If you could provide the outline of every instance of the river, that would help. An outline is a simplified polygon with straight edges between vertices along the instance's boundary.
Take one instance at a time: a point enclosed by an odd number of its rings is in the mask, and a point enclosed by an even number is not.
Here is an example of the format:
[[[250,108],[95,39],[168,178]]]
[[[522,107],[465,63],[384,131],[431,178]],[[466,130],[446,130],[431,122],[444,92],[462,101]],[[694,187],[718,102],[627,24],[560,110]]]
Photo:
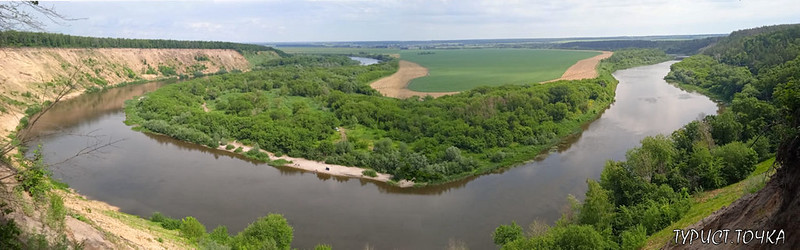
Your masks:
[[[472,249],[494,249],[490,234],[499,225],[515,221],[524,227],[536,219],[553,224],[567,203],[567,194],[583,199],[587,178],[598,178],[607,159],[623,160],[626,150],[636,146],[646,136],[672,132],[689,122],[717,110],[716,104],[704,96],[679,90],[663,81],[673,61],[619,71],[613,75],[620,80],[616,93],[616,101],[595,121],[585,126],[581,134],[566,139],[558,150],[529,163],[503,171],[434,187],[402,189],[375,182],[335,177],[256,163],[231,154],[177,141],[166,137],[135,132],[123,123],[124,113],[121,109],[124,100],[156,88],[164,83],[127,86],[100,93],[88,94],[61,103],[39,122],[43,130],[63,129],[39,139],[47,162],[56,162],[75,153],[95,139],[76,135],[90,133],[103,136],[101,140],[125,139],[91,157],[81,157],[53,168],[54,176],[63,180],[83,195],[112,204],[125,212],[146,217],[156,211],[175,217],[194,216],[210,228],[225,224],[231,232],[238,232],[258,217],[273,213],[282,213],[294,228],[293,248],[310,249],[317,243],[331,244],[336,249],[360,249],[368,245],[377,249],[444,249],[450,241],[463,242]]]

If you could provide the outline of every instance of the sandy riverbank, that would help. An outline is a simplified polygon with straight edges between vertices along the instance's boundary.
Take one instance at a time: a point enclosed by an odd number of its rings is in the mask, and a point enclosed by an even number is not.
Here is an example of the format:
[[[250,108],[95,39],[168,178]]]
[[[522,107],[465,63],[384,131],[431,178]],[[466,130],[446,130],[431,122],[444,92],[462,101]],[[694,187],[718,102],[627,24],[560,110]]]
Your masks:
[[[593,78],[598,77],[597,66],[601,60],[608,58],[613,54],[613,52],[607,51],[600,51],[602,54],[589,58],[581,60],[577,62],[570,67],[564,72],[560,78],[543,82],[544,83],[557,81],[562,80],[574,80],[589,79]]]
[[[368,179],[383,182],[390,182],[392,175],[381,173],[377,173],[377,177],[371,177],[363,175],[362,173],[365,169],[357,167],[351,167],[320,162],[307,159],[290,157],[285,155],[283,156],[277,157],[272,153],[262,149],[261,151],[268,154],[271,160],[281,159],[292,162],[285,165],[288,167],[304,170],[317,173],[322,173],[337,176],[356,178]],[[252,147],[244,145],[238,142],[232,142],[231,145],[235,146],[235,148],[229,150],[224,147],[226,146],[219,146],[218,149],[233,152],[237,147],[242,147],[244,152],[251,150]],[[414,187],[414,182],[403,180],[396,183],[400,187]]]

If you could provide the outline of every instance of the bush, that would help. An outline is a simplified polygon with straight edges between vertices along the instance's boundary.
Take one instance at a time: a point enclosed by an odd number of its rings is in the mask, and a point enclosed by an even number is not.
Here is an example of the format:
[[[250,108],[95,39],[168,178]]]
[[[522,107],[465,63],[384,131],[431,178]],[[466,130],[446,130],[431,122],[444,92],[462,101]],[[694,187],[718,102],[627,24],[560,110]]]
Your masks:
[[[243,152],[243,147],[239,147],[234,150],[235,153],[239,153]]]
[[[235,148],[236,147],[231,144],[228,144],[225,148],[226,150],[230,150]]]
[[[293,229],[282,215],[278,214],[270,214],[267,216],[258,218],[257,220],[249,225],[234,238],[234,248],[243,249],[249,249],[251,245],[256,247],[252,249],[272,249],[266,246],[273,245],[278,249],[289,249],[293,238]]]
[[[514,222],[510,225],[502,225],[498,227],[492,235],[495,244],[501,246],[521,238],[523,238],[523,231],[521,227]]]
[[[365,176],[373,177],[377,177],[377,172],[375,170],[371,169],[365,169],[367,170],[363,170],[362,173]]]
[[[323,244],[319,244],[315,246],[314,250],[332,250],[332,246],[331,245]]]
[[[49,225],[53,228],[63,228],[64,224],[64,220],[66,215],[66,209],[64,205],[64,201],[62,197],[54,193],[52,193],[49,198],[50,198],[50,202],[49,207],[47,213],[47,221]]]
[[[222,245],[226,245],[230,243],[231,239],[226,226],[217,226],[209,235],[209,239],[213,241]]]
[[[732,184],[744,179],[752,173],[755,169],[755,165],[758,159],[758,154],[742,142],[735,141],[714,149],[713,153],[715,157],[720,159],[721,163],[721,174],[728,184]]]
[[[151,216],[150,220],[154,222],[159,223],[162,227],[166,229],[171,230],[179,229],[181,226],[181,221],[176,219],[171,218],[160,213],[160,212],[156,212]]]
[[[190,216],[183,219],[181,223],[180,230],[181,235],[186,238],[190,239],[192,241],[196,240],[200,238],[206,234],[206,230],[205,226],[193,217]]]

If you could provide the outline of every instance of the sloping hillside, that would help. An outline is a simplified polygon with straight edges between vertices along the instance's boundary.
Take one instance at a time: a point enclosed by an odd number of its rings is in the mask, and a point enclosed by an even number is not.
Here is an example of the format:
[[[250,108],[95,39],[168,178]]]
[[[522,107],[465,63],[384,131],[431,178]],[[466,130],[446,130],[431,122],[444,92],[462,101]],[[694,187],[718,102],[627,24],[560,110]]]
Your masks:
[[[125,82],[156,79],[162,77],[189,76],[235,70],[248,70],[250,65],[243,55],[231,49],[144,49],[120,48],[0,48],[0,55],[0,127],[0,133],[6,134],[14,128],[27,104],[38,103],[51,99],[60,89],[58,83],[69,78],[74,79],[79,86],[78,93],[85,89],[97,89]]]

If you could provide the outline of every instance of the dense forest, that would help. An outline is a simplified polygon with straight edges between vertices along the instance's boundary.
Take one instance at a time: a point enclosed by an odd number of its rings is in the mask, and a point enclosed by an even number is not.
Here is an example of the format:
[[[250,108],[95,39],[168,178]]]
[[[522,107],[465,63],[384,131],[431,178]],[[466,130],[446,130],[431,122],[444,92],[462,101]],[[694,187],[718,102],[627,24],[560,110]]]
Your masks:
[[[608,161],[599,181],[589,180],[585,200],[581,203],[573,200],[573,207],[549,230],[536,232],[530,237],[523,237],[522,228],[514,223],[498,227],[494,234],[494,242],[506,249],[637,249],[642,247],[647,237],[683,217],[690,207],[689,195],[704,190],[711,190],[740,181],[752,172],[756,163],[773,156],[782,140],[795,137],[799,129],[788,124],[797,119],[800,106],[800,86],[797,81],[800,77],[800,46],[800,25],[785,25],[735,32],[699,55],[693,56],[673,65],[667,79],[709,94],[727,105],[721,114],[690,123],[668,136],[661,135],[643,139],[640,147],[628,151],[625,161]]]
[[[614,69],[670,59],[663,52],[654,57],[652,51],[629,50],[615,53],[609,61],[601,65],[602,76],[594,79],[537,84],[481,87],[455,95],[435,99],[431,97],[400,99],[382,97],[368,85],[371,81],[396,72],[397,60],[392,60],[369,66],[357,66],[353,61],[341,56],[296,56],[273,61],[260,65],[263,70],[198,79],[164,87],[137,101],[126,104],[127,121],[146,130],[213,147],[236,140],[272,152],[350,166],[359,166],[394,175],[395,180],[406,179],[421,182],[441,182],[476,174],[525,161],[558,142],[563,137],[576,131],[581,124],[594,118],[612,102],[617,81],[609,73]],[[341,138],[335,129],[347,130],[347,138]],[[204,102],[211,112],[201,109]],[[265,158],[250,152],[254,158]],[[644,61],[640,55],[649,55]]]
[[[268,47],[260,45],[225,42],[201,41],[190,41],[151,39],[104,38],[88,37],[49,33],[33,32],[23,32],[10,30],[8,31],[0,31],[0,47],[41,47],[64,48],[167,48],[190,49],[230,49],[235,50],[241,53],[244,51],[272,51],[277,53],[282,56],[286,56],[285,52]]]

